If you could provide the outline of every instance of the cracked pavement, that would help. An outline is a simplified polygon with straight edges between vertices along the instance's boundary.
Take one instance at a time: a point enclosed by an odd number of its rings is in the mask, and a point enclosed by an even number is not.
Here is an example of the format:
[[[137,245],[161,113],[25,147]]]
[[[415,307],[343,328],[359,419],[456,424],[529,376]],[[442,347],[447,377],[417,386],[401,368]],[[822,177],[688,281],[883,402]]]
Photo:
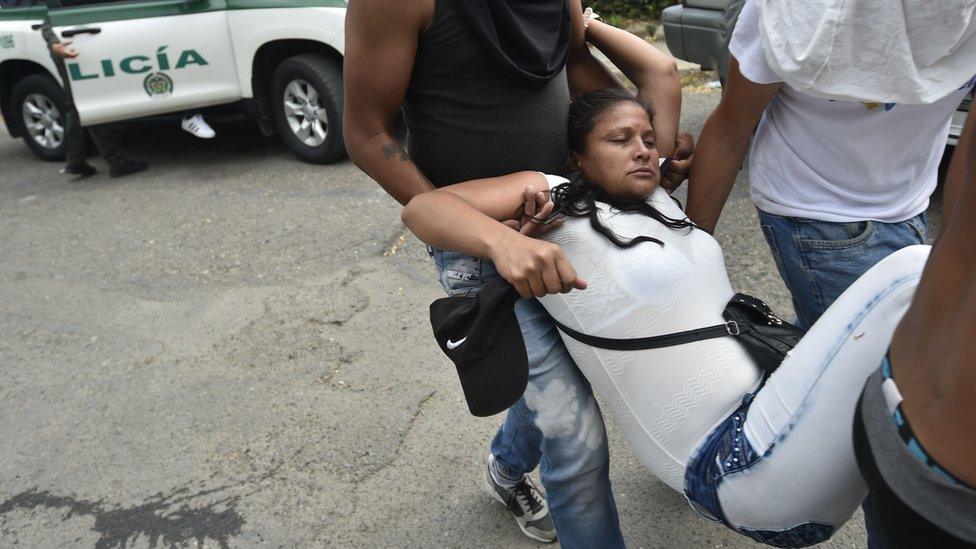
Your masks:
[[[216,118],[217,140],[203,143],[180,131],[175,120],[144,121],[126,129],[135,154],[151,161],[149,172],[118,180],[107,179],[105,164],[95,159],[100,174],[78,183],[57,174],[58,164],[42,163],[3,131],[0,142],[0,441],[0,545],[34,547],[302,547],[306,546],[535,547],[481,487],[483,458],[499,420],[469,416],[451,363],[440,353],[430,333],[426,307],[441,294],[424,246],[401,227],[398,204],[348,162],[326,167],[299,163],[274,139],[259,138],[246,120]],[[625,536],[633,547],[749,547],[753,543],[697,517],[682,499],[646,472],[610,421],[612,475]],[[719,231],[735,286],[765,298],[775,309],[790,314],[789,301],[764,244],[743,182],[736,187]],[[697,131],[718,99],[718,91],[686,95],[684,127]],[[858,516],[826,546],[865,546],[864,533]]]

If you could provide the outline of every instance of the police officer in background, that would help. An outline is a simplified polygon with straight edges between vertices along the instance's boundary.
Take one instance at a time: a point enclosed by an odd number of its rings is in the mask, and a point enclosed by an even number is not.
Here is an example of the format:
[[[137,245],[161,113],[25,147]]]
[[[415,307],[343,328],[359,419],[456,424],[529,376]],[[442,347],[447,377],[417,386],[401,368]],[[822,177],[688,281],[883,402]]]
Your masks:
[[[71,41],[61,42],[53,30],[49,16],[46,15],[40,29],[49,49],[62,81],[65,93],[65,141],[66,164],[62,172],[82,178],[90,177],[96,173],[96,169],[87,162],[86,143],[84,130],[87,129],[100,155],[106,160],[110,167],[110,177],[115,178],[143,171],[148,167],[148,163],[140,160],[132,160],[122,151],[119,133],[115,126],[108,124],[83,128],[73,98],[69,77],[64,60],[76,58],[79,54],[71,45]],[[85,1],[57,0],[47,0],[49,10],[67,5],[82,4]]]

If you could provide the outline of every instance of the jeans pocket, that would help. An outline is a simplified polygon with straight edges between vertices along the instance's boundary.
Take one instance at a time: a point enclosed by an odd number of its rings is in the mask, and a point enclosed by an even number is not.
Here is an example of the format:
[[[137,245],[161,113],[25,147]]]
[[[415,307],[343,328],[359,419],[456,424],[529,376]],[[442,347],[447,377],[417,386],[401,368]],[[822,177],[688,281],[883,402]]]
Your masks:
[[[876,224],[873,220],[857,222],[842,223],[828,222],[809,222],[800,224],[800,235],[799,242],[802,250],[843,250],[857,247],[865,243],[875,232]]]
[[[452,296],[465,295],[478,291],[485,284],[482,276],[483,266],[483,259],[456,252],[446,251],[435,252],[435,263],[437,264],[441,283],[447,293]]]

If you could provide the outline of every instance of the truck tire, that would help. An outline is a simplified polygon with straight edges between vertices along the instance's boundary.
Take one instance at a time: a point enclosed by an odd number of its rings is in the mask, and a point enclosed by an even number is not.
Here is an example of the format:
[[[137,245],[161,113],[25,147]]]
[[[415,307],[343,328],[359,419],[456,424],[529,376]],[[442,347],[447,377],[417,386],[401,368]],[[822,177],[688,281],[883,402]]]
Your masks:
[[[32,74],[20,80],[13,88],[11,94],[11,103],[12,123],[17,124],[25,143],[36,156],[46,161],[63,161],[65,157],[65,94],[61,86],[51,77],[45,74]]]
[[[271,102],[276,126],[286,145],[302,160],[313,163],[322,164],[335,163],[346,155],[342,132],[342,103],[343,91],[341,66],[334,60],[320,54],[300,54],[284,60],[273,73],[271,81]]]

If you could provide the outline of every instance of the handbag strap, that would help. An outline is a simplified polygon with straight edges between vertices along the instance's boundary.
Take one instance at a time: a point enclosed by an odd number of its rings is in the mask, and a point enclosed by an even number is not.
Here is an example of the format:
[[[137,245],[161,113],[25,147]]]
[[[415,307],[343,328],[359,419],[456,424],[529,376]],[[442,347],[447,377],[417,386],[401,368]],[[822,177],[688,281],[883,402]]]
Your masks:
[[[737,336],[749,328],[749,324],[741,321],[728,321],[723,324],[658,336],[628,339],[615,339],[589,335],[574,330],[553,319],[558,329],[570,337],[580,342],[594,347],[612,350],[630,351],[651,349],[679,345],[692,342],[728,336]]]

